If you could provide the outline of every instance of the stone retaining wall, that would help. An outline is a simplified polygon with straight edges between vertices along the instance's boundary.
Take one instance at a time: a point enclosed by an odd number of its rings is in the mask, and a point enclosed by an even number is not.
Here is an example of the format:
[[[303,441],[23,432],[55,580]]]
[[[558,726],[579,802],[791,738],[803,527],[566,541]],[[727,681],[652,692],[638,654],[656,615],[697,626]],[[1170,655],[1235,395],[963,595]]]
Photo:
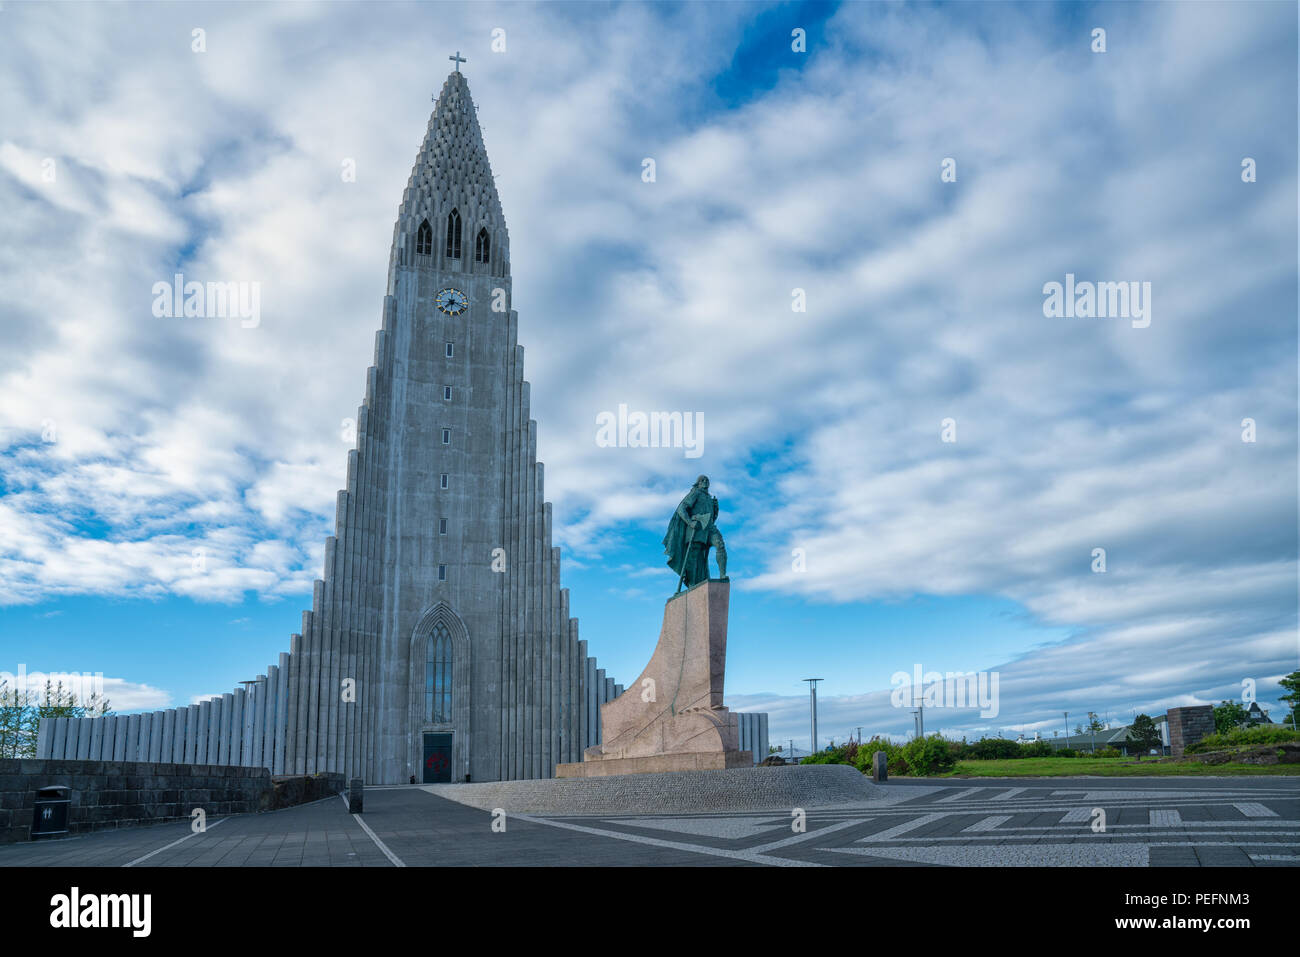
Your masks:
[[[69,787],[68,831],[74,835],[112,828],[190,820],[194,808],[203,808],[209,818],[265,810],[316,799],[343,790],[342,774],[321,775],[303,782],[279,778],[275,788],[268,768],[228,766],[37,759],[0,759],[0,843],[29,840],[37,790],[58,785]]]

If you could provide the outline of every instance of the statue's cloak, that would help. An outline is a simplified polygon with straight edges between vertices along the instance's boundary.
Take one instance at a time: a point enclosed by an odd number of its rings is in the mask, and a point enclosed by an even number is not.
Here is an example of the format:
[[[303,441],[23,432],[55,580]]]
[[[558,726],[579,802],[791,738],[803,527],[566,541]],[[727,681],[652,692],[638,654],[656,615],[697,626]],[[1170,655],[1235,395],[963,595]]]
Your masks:
[[[694,487],[681,502],[671,518],[663,543],[668,566],[682,578],[684,564],[688,559],[691,542],[707,542],[709,524],[699,527],[690,525],[681,517],[683,511],[694,517],[707,516],[711,519],[716,516],[716,500],[700,489]]]

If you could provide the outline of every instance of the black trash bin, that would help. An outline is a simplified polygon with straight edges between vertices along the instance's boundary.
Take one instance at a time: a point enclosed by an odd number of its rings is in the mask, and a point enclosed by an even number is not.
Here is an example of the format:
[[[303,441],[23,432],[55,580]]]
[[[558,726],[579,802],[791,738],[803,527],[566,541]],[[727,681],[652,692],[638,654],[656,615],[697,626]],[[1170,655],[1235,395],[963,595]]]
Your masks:
[[[34,841],[41,838],[67,835],[70,804],[69,788],[65,786],[52,786],[38,789],[34,804],[31,837]]]

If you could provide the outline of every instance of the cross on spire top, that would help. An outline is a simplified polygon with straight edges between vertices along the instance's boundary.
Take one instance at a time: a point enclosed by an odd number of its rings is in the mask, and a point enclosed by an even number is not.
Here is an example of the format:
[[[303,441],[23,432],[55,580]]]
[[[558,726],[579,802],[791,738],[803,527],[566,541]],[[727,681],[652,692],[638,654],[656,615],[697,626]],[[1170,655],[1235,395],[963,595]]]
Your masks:
[[[467,58],[460,57],[459,51],[457,51],[455,55],[447,57],[451,60],[455,61],[455,72],[459,73],[459,67],[460,63],[467,62]]]

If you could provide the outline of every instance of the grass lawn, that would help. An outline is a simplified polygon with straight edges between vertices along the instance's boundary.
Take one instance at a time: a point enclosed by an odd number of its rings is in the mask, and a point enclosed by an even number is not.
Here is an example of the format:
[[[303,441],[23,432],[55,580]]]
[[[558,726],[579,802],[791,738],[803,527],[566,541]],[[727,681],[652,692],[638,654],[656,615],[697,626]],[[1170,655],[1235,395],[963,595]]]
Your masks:
[[[1032,758],[993,760],[958,760],[954,770],[936,777],[1043,777],[1066,776],[1145,776],[1186,775],[1220,776],[1267,775],[1300,775],[1300,764],[1284,764],[1263,766],[1240,764],[1207,765],[1190,762],[1158,762],[1146,758],[1139,763],[1131,758],[1063,758],[1041,757]]]

